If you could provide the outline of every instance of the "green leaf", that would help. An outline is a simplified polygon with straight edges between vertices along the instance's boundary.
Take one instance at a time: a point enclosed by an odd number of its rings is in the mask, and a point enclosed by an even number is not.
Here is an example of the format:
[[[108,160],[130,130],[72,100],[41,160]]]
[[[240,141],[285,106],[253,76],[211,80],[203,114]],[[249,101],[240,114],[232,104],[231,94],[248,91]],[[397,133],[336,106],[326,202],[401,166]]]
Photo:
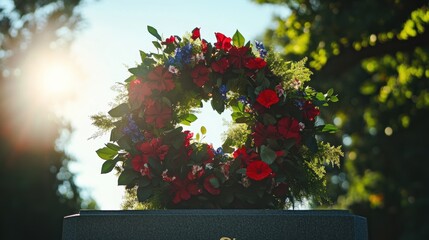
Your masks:
[[[140,54],[141,60],[142,62],[146,59],[147,55],[145,52],[140,50]]]
[[[162,166],[159,160],[151,157],[149,159],[149,166],[157,173],[161,173],[162,171]]]
[[[155,48],[160,49],[162,49],[162,47],[160,43],[156,41],[152,41],[152,42],[155,47]]]
[[[233,38],[232,38],[234,46],[239,47],[240,47],[244,46],[245,42],[245,39],[239,31],[237,30],[233,36]]]
[[[148,178],[144,177],[145,178],[140,178],[138,182],[138,186],[141,187],[145,187],[149,185],[150,185],[151,182]]]
[[[134,75],[137,76],[144,76],[146,74],[146,70],[141,67],[135,67],[133,68],[129,68],[128,71]]]
[[[107,143],[106,146],[111,149],[117,151],[121,150],[121,149],[118,145],[111,143]]]
[[[211,184],[214,188],[219,188],[220,186],[219,180],[215,177],[210,178],[209,180]]]
[[[328,96],[333,96],[331,95],[335,92],[334,91],[331,87],[331,90],[330,88],[326,94]]]
[[[138,201],[140,202],[144,202],[145,201],[151,197],[153,193],[153,191],[152,187],[140,187],[142,186],[138,187],[137,192]]]
[[[133,182],[139,175],[136,171],[129,169],[125,169],[120,175],[118,178],[118,185],[127,185]]]
[[[268,147],[267,147],[264,145],[262,145],[261,148],[261,160],[270,165],[274,162],[276,158],[276,154],[275,151],[274,151]]]
[[[322,132],[325,132],[334,133],[338,130],[337,127],[332,124],[327,124],[323,126]]]
[[[249,123],[250,121],[251,120],[247,117],[240,117],[236,119],[235,118],[235,123]]]
[[[111,117],[121,117],[129,112],[129,108],[127,103],[123,103],[110,110],[108,113]]]
[[[338,102],[339,101],[338,97],[334,95],[335,96],[331,96],[330,99],[331,102]]]
[[[238,108],[240,112],[244,112],[244,104],[243,103],[239,101],[237,104]]]
[[[203,135],[205,135],[207,133],[207,129],[203,126],[201,126],[200,130]]]
[[[196,135],[196,140],[199,141],[200,139],[200,134],[198,132]]]
[[[123,136],[118,140],[117,141],[118,145],[123,149],[127,151],[129,151],[134,148],[130,147],[133,145],[129,143],[133,143],[132,142],[129,136],[125,135]]]
[[[225,109],[224,101],[221,95],[218,91],[214,91],[216,92],[213,92],[213,96],[211,102],[212,108],[218,112],[220,115]]]
[[[122,132],[120,128],[116,127],[111,130],[110,138],[111,139],[109,140],[113,142],[119,140],[124,134]]]
[[[153,27],[148,25],[147,28],[149,33],[159,40],[160,41],[162,41],[162,39],[157,30]]]
[[[103,174],[111,172],[114,168],[117,162],[116,160],[107,160],[109,161],[105,161],[102,166],[101,170],[101,174]]]
[[[96,152],[99,157],[105,160],[110,160],[114,158],[117,155],[118,151],[116,150],[114,150],[108,147],[104,147],[102,148],[97,150]]]
[[[221,192],[221,194],[219,198],[220,200],[220,204],[225,207],[227,207],[233,202],[234,198],[234,191],[231,189],[227,190],[225,190]]]
[[[263,116],[263,121],[265,125],[273,125],[277,122],[276,121],[275,117],[274,117],[271,115],[267,113],[266,112]]]
[[[190,113],[190,114],[185,115],[183,120],[179,123],[189,126],[190,124],[191,123],[197,120],[198,119],[196,115]]]
[[[316,99],[320,101],[324,101],[325,99],[325,98],[324,94],[323,94],[319,92],[316,94]]]

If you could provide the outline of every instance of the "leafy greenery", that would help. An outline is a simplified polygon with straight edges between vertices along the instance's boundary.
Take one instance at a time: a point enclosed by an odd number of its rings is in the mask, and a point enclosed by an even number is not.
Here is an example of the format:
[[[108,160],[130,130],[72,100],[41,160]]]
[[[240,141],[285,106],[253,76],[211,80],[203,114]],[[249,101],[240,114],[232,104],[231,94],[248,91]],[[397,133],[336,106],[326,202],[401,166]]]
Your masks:
[[[314,74],[311,81],[322,89],[335,88],[342,100],[323,115],[323,119],[327,121],[335,120],[336,126],[341,129],[341,134],[330,142],[339,143],[343,141],[345,154],[342,172],[330,171],[332,176],[328,186],[332,201],[368,218],[370,239],[428,239],[429,209],[429,191],[425,183],[429,182],[427,155],[427,146],[425,133],[429,132],[429,126],[425,120],[429,117],[429,34],[429,10],[428,1],[383,0],[377,1],[368,0],[347,2],[338,0],[318,1],[284,0],[255,0],[259,3],[269,3],[289,8],[291,12],[289,16],[276,18],[277,27],[266,31],[264,40],[273,48],[283,50],[282,56],[286,59],[298,60],[308,56],[309,65]]]

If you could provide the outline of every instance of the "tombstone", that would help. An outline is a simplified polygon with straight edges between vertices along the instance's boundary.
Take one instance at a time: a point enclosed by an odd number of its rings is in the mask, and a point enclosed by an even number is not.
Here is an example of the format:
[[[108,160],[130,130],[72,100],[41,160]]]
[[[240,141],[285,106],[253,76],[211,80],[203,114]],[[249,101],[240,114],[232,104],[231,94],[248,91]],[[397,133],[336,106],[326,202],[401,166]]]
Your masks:
[[[167,240],[184,239],[207,240],[292,240],[296,239],[303,240],[310,239],[325,240],[368,240],[366,219],[342,210],[233,210],[153,210],[131,211],[106,211],[84,210],[77,214],[65,217],[63,223],[63,240],[80,240],[91,239],[116,240],[123,239],[132,240],[136,239],[143,240]]]

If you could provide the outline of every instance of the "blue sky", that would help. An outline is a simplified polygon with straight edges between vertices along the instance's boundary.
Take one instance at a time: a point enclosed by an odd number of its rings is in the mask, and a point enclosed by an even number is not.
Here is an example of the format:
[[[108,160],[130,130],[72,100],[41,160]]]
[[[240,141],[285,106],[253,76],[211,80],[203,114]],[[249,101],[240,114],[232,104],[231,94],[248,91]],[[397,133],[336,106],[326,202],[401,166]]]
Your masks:
[[[219,0],[215,1],[201,0],[176,1],[172,0],[155,1],[141,0],[106,0],[87,3],[80,8],[85,22],[73,45],[73,56],[85,73],[77,96],[75,101],[66,108],[64,115],[70,119],[74,132],[70,140],[66,145],[66,151],[77,159],[70,169],[77,174],[77,184],[87,190],[85,194],[91,195],[103,210],[114,209],[120,209],[123,193],[123,187],[117,187],[117,178],[113,173],[101,175],[100,171],[103,161],[97,157],[95,151],[108,141],[108,135],[95,139],[88,139],[98,130],[91,126],[90,116],[99,112],[108,112],[116,94],[110,89],[115,83],[124,81],[129,75],[126,69],[135,65],[139,59],[139,50],[148,51],[153,50],[151,42],[155,39],[147,32],[147,25],[154,26],[163,37],[168,37],[172,35],[182,35],[196,27],[201,27],[201,36],[211,42],[215,39],[214,32],[220,32],[230,37],[238,29],[247,40],[254,40],[261,36],[265,29],[273,25],[273,15],[286,16],[289,10],[277,6],[265,5],[258,5],[248,0]],[[228,121],[229,116],[225,115],[219,116],[211,111],[203,110],[197,122],[193,123],[193,127],[197,129],[203,124],[209,130],[205,141],[213,143],[215,147],[220,146],[220,134],[226,129],[223,125],[224,120]]]

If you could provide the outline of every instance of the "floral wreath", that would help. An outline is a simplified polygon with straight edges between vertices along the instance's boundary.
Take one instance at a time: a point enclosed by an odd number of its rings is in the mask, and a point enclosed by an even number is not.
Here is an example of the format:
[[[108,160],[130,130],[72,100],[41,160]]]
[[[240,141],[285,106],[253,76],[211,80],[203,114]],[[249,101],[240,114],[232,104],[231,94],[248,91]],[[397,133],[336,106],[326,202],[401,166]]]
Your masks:
[[[200,37],[200,29],[196,28],[184,37],[172,36],[163,40],[155,28],[148,26],[148,30],[158,41],[152,41],[158,53],[140,52],[142,63],[129,70],[133,75],[125,81],[126,92],[125,101],[109,111],[111,128],[110,142],[96,152],[105,161],[102,167],[102,173],[108,173],[116,167],[119,173],[118,184],[135,190],[138,201],[150,204],[154,208],[284,208],[296,201],[304,198],[319,199],[323,194],[325,186],[325,167],[329,165],[339,165],[339,158],[342,154],[340,148],[331,146],[315,137],[322,133],[336,131],[332,124],[316,125],[320,108],[338,100],[331,89],[325,94],[317,92],[305,84],[311,73],[305,66],[305,60],[298,62],[284,62],[275,54],[268,52],[261,42],[249,43],[238,31],[230,38],[221,33],[215,33],[217,41],[213,45]],[[190,131],[184,131],[181,124],[189,125],[196,120],[195,110],[202,106],[202,101],[210,101],[213,109],[221,114],[225,108],[231,109],[233,122],[242,125],[245,130],[238,141],[228,136],[222,148],[214,149],[212,145],[199,141],[200,132],[195,139]],[[203,126],[200,134],[205,134],[206,130]],[[100,128],[104,125],[95,122]]]

